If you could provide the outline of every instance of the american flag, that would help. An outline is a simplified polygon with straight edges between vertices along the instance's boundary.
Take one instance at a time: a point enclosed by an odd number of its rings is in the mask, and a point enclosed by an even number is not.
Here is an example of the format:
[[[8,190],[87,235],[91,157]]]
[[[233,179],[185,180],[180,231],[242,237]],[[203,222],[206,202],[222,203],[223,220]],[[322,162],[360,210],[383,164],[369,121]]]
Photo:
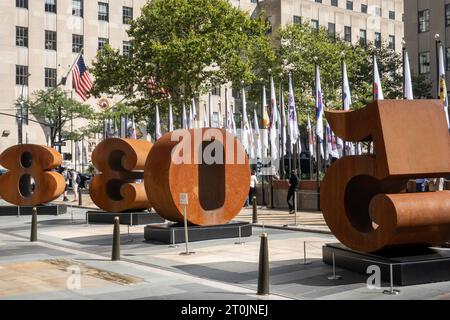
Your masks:
[[[85,101],[90,97],[93,84],[83,58],[83,55],[80,56],[74,67],[72,71],[73,87],[78,95]]]

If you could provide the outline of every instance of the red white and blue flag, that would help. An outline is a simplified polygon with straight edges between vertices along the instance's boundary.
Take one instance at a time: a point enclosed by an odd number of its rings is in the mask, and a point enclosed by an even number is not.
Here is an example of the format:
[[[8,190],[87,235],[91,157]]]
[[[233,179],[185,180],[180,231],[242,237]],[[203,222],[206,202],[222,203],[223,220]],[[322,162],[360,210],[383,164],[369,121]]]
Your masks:
[[[73,87],[78,95],[79,95],[84,102],[90,97],[91,93],[90,93],[93,87],[93,83],[90,77],[90,75],[84,61],[83,55],[81,54],[78,59],[74,66],[72,71]]]

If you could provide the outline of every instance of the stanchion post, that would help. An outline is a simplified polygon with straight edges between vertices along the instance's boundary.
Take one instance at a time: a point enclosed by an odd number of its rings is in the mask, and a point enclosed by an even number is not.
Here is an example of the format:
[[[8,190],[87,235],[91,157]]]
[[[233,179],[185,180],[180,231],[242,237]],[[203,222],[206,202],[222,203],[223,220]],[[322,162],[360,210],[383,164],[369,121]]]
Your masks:
[[[252,201],[253,210],[252,211],[252,223],[254,224],[258,223],[257,205],[257,203],[256,196],[253,196]]]
[[[307,262],[306,257],[306,241],[304,241],[304,250],[303,265],[307,265],[312,263],[311,262]]]
[[[236,245],[241,245],[245,243],[245,242],[242,241],[242,239],[241,226],[239,226],[238,229],[238,236],[239,238],[238,242],[235,242]]]
[[[112,261],[119,261],[120,259],[120,221],[118,216],[117,215],[114,219],[113,239],[112,254]]]
[[[36,242],[37,240],[37,211],[36,207],[33,207],[32,210],[32,216],[31,227],[30,242]]]
[[[185,243],[186,247],[186,251],[179,254],[186,255],[188,255],[196,253],[194,252],[190,252],[189,249],[188,229],[187,211],[188,199],[188,194],[186,193],[180,193],[180,205],[184,206],[183,207],[184,223]]]
[[[78,186],[78,195],[79,193],[78,201],[78,205],[81,206],[82,206],[82,190],[81,186]]]
[[[294,194],[294,223],[296,227],[297,225],[297,192],[295,189]]]
[[[400,292],[400,290],[398,290],[394,289],[393,282],[393,266],[394,265],[390,264],[390,288],[389,290],[385,290],[384,289],[383,294],[394,295],[398,295]]]
[[[332,254],[332,260],[333,266],[332,264],[333,271],[333,275],[329,276],[328,279],[331,280],[341,280],[342,278],[342,276],[338,275],[336,275],[335,266],[335,255],[333,251]]]
[[[175,232],[175,228],[171,228],[172,232],[172,244],[167,247],[172,248],[176,248],[179,246],[176,243]]]
[[[269,266],[268,243],[268,238],[266,233],[262,233],[260,237],[261,237],[260,250],[259,257],[258,280],[257,295],[269,295],[270,290],[269,287]]]

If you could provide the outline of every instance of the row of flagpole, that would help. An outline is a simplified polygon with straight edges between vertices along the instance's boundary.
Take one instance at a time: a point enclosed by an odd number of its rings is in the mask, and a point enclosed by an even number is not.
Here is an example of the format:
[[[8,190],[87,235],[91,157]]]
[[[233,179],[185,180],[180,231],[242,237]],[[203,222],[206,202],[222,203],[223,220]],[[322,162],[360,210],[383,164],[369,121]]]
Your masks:
[[[284,173],[284,157],[289,154],[289,168],[296,168],[297,162],[292,156],[301,153],[300,133],[298,125],[298,115],[295,101],[292,74],[288,73],[288,101],[286,118],[282,84],[280,80],[280,91],[278,105],[273,76],[269,78],[270,94],[270,104],[266,100],[266,87],[262,86],[262,131],[259,127],[258,115],[255,108],[253,118],[254,122],[253,127],[249,120],[247,110],[246,90],[243,85],[241,90],[242,108],[241,132],[238,134],[233,114],[228,105],[228,97],[225,97],[225,121],[219,120],[219,127],[224,127],[238,137],[251,159],[263,159],[267,157],[274,160],[282,160],[280,173]],[[307,118],[308,150],[311,156],[316,162],[316,176],[318,180],[322,166],[321,159],[327,161],[347,155],[355,155],[362,154],[362,148],[361,143],[351,143],[343,141],[334,134],[324,117],[323,93],[321,85],[320,68],[316,63],[315,70],[315,94],[316,124],[314,129],[311,125],[310,111],[307,112]],[[109,119],[105,121],[105,137],[115,137],[136,138],[136,124],[133,116],[130,122],[127,117],[121,117],[121,132],[119,136],[116,120]],[[345,60],[342,58],[342,109],[346,111],[351,109],[352,102],[350,88]],[[184,99],[182,103],[182,110],[181,129],[192,129],[196,127],[195,122],[197,116],[195,99],[190,99],[189,115],[188,117]],[[442,45],[439,51],[439,78],[440,98],[447,113],[448,101],[445,80],[445,72]],[[403,62],[404,68],[404,77],[403,92],[404,99],[413,99],[412,81],[408,55],[405,51]],[[373,100],[383,100],[384,96],[376,56],[373,55]],[[156,105],[155,120],[155,141],[162,136],[159,109]],[[207,112],[205,109],[203,119],[197,121],[199,127],[211,127],[211,104],[209,110],[209,122],[207,118]],[[169,107],[168,126],[169,131],[174,131],[172,103]],[[312,168],[310,164],[310,177],[312,178]],[[212,99],[209,95],[209,105]],[[297,167],[300,168],[300,160]]]

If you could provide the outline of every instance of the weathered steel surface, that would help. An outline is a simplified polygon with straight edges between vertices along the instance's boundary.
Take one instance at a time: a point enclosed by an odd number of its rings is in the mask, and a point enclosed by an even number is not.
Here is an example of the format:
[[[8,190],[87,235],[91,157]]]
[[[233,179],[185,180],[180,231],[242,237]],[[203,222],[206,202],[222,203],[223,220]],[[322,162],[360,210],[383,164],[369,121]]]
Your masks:
[[[327,224],[338,239],[349,248],[360,251],[369,252],[392,246],[412,244],[438,245],[450,239],[450,192],[418,193],[406,193],[406,188],[409,178],[427,178],[447,176],[450,174],[450,139],[442,103],[434,100],[405,101],[401,100],[385,100],[375,102],[363,109],[356,111],[328,111],[326,115],[332,129],[343,140],[355,142],[364,140],[373,141],[375,154],[370,156],[349,156],[336,161],[328,170],[321,188],[321,207]]]
[[[150,152],[146,165],[145,174],[145,187],[152,205],[161,216],[169,220],[179,222],[183,221],[183,207],[179,203],[180,193],[187,193],[189,202],[187,206],[187,219],[191,224],[200,225],[213,225],[226,223],[235,217],[241,210],[249,191],[250,171],[248,159],[241,144],[236,137],[222,129],[193,129],[189,130],[177,130],[165,135],[157,141]],[[222,163],[199,164],[199,154],[208,153],[211,148],[215,149],[215,155],[223,154]],[[176,161],[181,155],[186,161]]]
[[[62,161],[62,155],[55,150],[49,147],[39,145],[27,144],[22,144],[11,147],[4,151],[0,156],[0,164],[10,171],[0,177],[0,195],[6,201],[15,205],[22,206],[33,206],[49,202],[57,198],[64,192],[65,186],[64,177],[57,172],[49,171],[61,165]]]
[[[146,209],[151,206],[148,200],[142,180],[145,163],[147,157],[152,146],[150,142],[142,140],[111,138],[103,141],[98,145],[92,154],[92,161],[94,165],[102,174],[94,176],[90,185],[90,195],[94,203],[100,208],[109,212],[122,212],[132,210]]]

